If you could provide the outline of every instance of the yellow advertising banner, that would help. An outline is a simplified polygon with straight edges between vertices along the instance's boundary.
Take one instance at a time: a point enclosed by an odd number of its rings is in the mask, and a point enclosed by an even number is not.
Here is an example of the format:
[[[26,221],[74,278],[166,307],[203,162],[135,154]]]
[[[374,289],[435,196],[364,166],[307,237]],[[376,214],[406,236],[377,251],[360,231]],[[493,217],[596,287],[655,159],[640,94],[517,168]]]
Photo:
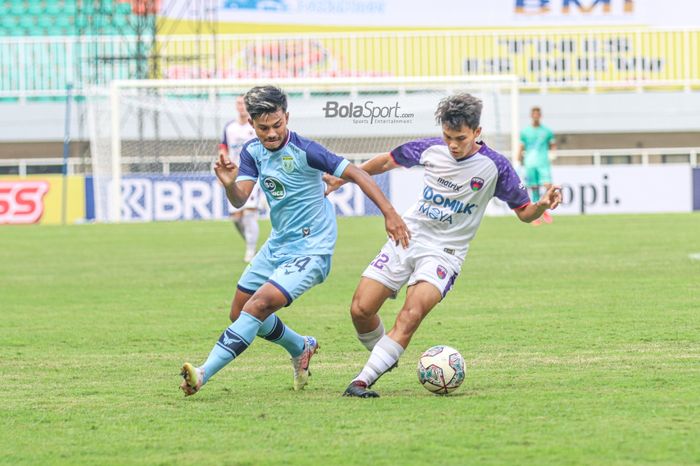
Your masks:
[[[582,87],[678,85],[695,86],[700,85],[700,29],[602,28],[594,29],[529,29],[512,30],[399,31],[379,33],[285,34],[259,36],[241,35],[220,35],[215,42],[195,41],[185,36],[170,39],[158,50],[160,57],[166,57],[157,77],[174,79],[211,77],[226,78],[254,78],[377,77],[515,75],[520,78],[523,88],[560,87]],[[210,69],[204,70],[187,59],[197,52],[216,57]]]
[[[26,177],[10,176],[0,176],[0,224],[61,224],[64,216],[64,204],[63,200],[64,178],[60,175],[31,175]],[[66,223],[75,223],[85,219],[85,178],[81,176],[66,176],[65,217]]]

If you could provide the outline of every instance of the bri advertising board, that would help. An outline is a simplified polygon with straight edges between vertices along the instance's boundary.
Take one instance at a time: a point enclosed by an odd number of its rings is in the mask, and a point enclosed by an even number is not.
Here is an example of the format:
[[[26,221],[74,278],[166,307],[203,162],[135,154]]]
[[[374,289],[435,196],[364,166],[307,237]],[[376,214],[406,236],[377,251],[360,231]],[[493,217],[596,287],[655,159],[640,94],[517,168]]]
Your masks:
[[[172,175],[168,176],[154,175],[124,176],[121,183],[121,221],[131,222],[226,219],[230,212],[230,205],[219,182],[214,175],[200,174],[202,175]],[[329,198],[339,216],[375,215],[379,213],[374,204],[352,185],[344,187],[330,195]],[[92,197],[92,189],[88,189],[87,211],[89,220],[94,219],[94,201]],[[388,192],[388,175],[380,175],[374,178],[379,186]],[[89,176],[86,183],[91,184],[92,180]]]

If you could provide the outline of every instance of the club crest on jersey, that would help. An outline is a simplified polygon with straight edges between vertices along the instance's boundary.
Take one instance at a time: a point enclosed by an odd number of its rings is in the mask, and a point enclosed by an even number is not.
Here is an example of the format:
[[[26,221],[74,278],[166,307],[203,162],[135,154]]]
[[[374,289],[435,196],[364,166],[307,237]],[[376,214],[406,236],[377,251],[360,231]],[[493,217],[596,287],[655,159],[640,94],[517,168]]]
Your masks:
[[[442,280],[443,280],[446,278],[447,274],[447,270],[442,265],[438,265],[436,271],[438,277]]]
[[[263,181],[263,185],[266,190],[270,192],[270,194],[274,199],[279,200],[283,199],[286,195],[286,191],[284,186],[277,178],[271,177],[266,177]]]
[[[286,156],[282,156],[282,168],[284,172],[288,173],[292,173],[294,170],[294,159],[292,156],[284,155]]]
[[[473,192],[474,191],[478,191],[483,187],[484,183],[484,179],[483,179],[479,177],[473,177],[470,182],[470,186]]]

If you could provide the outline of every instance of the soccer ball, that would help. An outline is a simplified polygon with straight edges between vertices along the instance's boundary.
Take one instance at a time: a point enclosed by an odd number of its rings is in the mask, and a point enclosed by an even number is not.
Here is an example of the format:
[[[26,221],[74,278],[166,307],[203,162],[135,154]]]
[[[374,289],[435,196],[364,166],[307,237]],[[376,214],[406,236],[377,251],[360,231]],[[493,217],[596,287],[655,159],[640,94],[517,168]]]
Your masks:
[[[419,381],[428,391],[438,394],[447,394],[457,389],[465,379],[466,369],[464,360],[461,354],[455,348],[440,345],[430,348],[422,354],[419,360],[417,371]]]

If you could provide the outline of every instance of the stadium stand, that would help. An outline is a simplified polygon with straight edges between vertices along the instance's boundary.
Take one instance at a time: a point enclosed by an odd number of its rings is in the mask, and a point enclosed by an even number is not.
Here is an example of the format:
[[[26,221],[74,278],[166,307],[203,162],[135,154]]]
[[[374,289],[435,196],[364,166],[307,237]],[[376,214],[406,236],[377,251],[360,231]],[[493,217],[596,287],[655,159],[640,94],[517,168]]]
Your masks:
[[[87,34],[102,34],[111,35],[124,33],[123,27],[131,23],[134,17],[131,4],[127,2],[101,1],[97,4],[93,2],[82,2],[79,9],[77,0],[4,0],[0,4],[3,13],[0,17],[0,36],[22,37],[27,36],[74,36],[82,33]],[[92,28],[86,28],[92,23],[98,27]]]
[[[115,37],[133,37],[143,24],[133,10],[131,3],[122,1],[110,1],[44,0],[0,0],[0,102],[37,101],[64,101],[66,84],[80,78],[87,72],[85,66],[95,62],[94,58],[99,56],[105,62],[112,56],[115,62],[112,66],[117,69],[111,75],[128,76],[128,61],[122,59],[133,55],[130,45],[114,40]],[[84,41],[83,37],[102,37],[108,40],[105,46],[98,40]]]

